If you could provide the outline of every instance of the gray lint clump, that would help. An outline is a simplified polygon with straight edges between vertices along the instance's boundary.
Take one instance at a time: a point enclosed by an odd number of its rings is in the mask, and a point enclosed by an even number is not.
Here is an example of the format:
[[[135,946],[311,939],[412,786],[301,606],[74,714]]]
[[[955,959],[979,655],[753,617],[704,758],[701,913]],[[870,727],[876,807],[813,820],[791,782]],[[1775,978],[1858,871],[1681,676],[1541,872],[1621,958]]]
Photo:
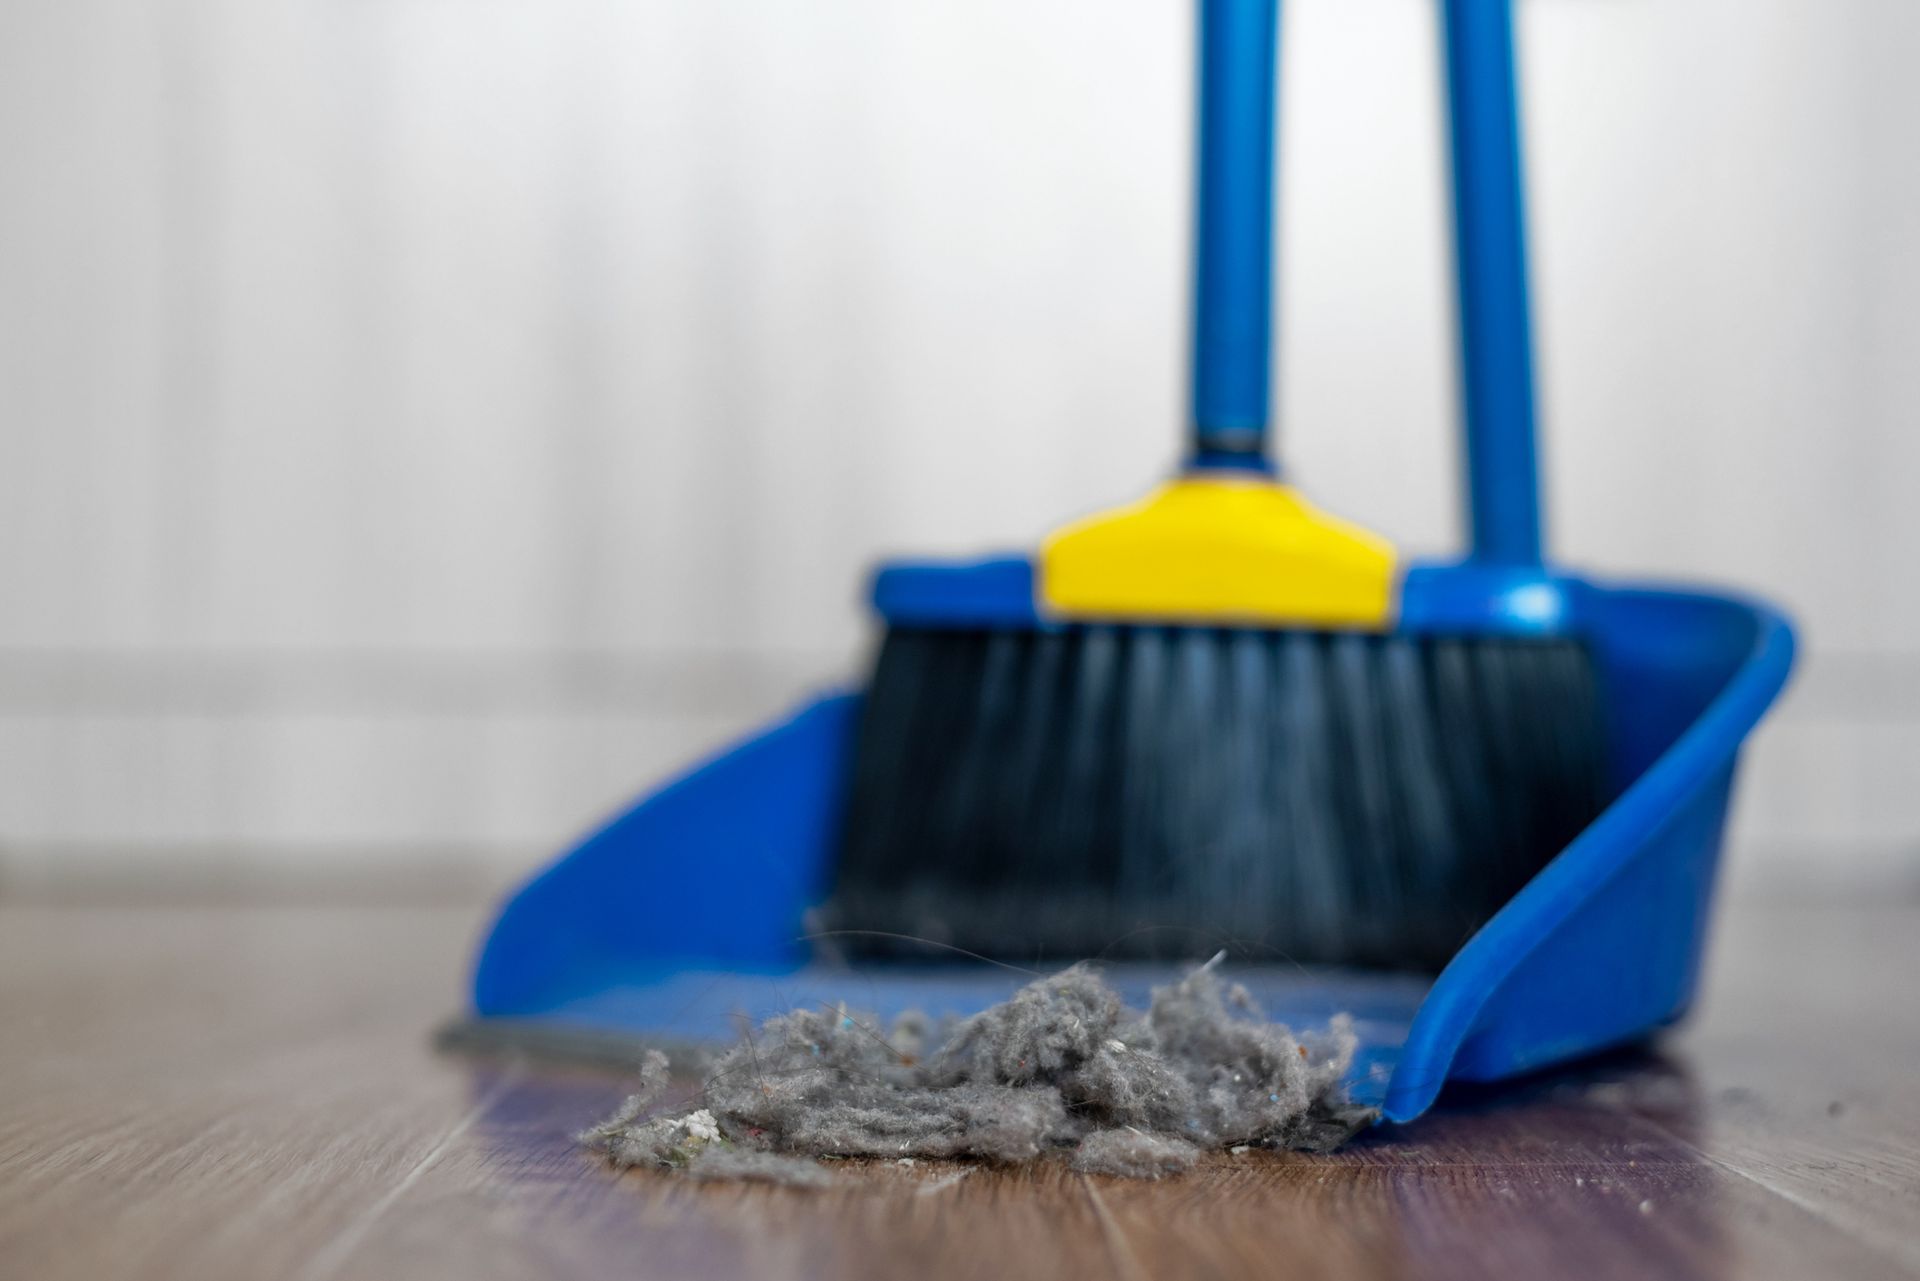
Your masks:
[[[701,1181],[744,1181],[803,1187],[827,1186],[835,1180],[827,1168],[810,1158],[786,1155],[744,1147],[717,1144],[708,1146],[690,1161],[685,1168],[686,1176]]]
[[[1218,958],[1177,983],[1154,989],[1148,1011],[1130,1010],[1094,968],[1082,964],[1029,984],[1007,1001],[966,1019],[939,1023],[909,1012],[884,1029],[877,1019],[840,1008],[798,1010],[773,1018],[711,1065],[697,1109],[669,1115],[644,1115],[666,1085],[667,1059],[651,1052],[642,1068],[642,1087],[613,1117],[579,1137],[616,1165],[682,1169],[692,1176],[810,1184],[828,1178],[823,1168],[795,1157],[962,1158],[1012,1165],[1063,1152],[1078,1171],[1154,1179],[1189,1168],[1203,1152],[1249,1145],[1328,1152],[1375,1119],[1372,1111],[1349,1104],[1341,1084],[1356,1047],[1350,1017],[1337,1016],[1322,1035],[1300,1037],[1263,1016],[1242,986],[1223,984],[1213,971]]]
[[[1094,1131],[1081,1140],[1072,1157],[1072,1168],[1084,1172],[1101,1173],[1122,1177],[1153,1179],[1188,1170],[1201,1158],[1202,1150],[1192,1143],[1177,1137],[1122,1128]]]

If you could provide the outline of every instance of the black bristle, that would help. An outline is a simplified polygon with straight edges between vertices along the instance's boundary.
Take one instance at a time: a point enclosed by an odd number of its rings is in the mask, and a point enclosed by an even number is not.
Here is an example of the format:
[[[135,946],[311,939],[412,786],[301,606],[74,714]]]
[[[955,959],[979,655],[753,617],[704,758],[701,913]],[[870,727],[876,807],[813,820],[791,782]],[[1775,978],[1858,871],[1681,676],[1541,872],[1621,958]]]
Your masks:
[[[1206,628],[1088,625],[1041,631],[894,629],[883,644],[860,727],[837,883],[823,918],[855,954],[927,955],[902,935],[1007,959],[1182,957],[1227,945],[1277,959],[1433,970],[1598,812],[1605,798],[1599,702],[1590,656],[1571,639],[1440,638]]]

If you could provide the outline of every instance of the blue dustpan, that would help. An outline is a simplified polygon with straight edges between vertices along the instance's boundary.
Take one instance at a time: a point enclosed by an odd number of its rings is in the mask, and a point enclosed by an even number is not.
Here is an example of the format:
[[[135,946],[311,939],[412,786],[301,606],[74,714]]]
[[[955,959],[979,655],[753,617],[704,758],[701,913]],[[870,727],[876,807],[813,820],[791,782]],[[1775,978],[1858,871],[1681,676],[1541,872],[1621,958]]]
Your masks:
[[[1310,1026],[1341,1010],[1355,1014],[1364,1044],[1354,1093],[1402,1122],[1423,1113],[1447,1080],[1494,1081],[1643,1037],[1683,1015],[1693,995],[1739,746],[1787,679],[1794,642],[1784,618],[1760,603],[1705,592],[1600,586],[1565,577],[1531,582],[1493,596],[1473,568],[1416,569],[1406,597],[1462,610],[1476,596],[1484,608],[1534,611],[1549,596],[1598,658],[1618,799],[1471,939],[1437,978],[1260,971],[1242,975],[1275,1018]],[[842,971],[817,962],[805,941],[807,910],[827,893],[858,695],[828,695],[642,800],[531,881],[508,901],[485,944],[474,983],[474,1011],[482,1017],[530,1019],[671,1041],[727,1040],[749,1021],[811,1000],[850,1001],[885,1015],[907,1007],[962,1012],[1005,998],[1025,977],[996,969]],[[1140,1003],[1150,971],[1123,968],[1113,976]],[[915,576],[981,571],[920,569]]]
[[[1545,569],[1540,560],[1509,0],[1444,0],[1473,536],[1468,562],[1411,568],[1401,584],[1398,631],[1577,636],[1594,654],[1604,705],[1612,804],[1467,942],[1438,977],[1266,970],[1238,973],[1276,1019],[1311,1026],[1342,1010],[1354,1014],[1363,1045],[1352,1083],[1356,1098],[1403,1122],[1424,1112],[1448,1080],[1495,1081],[1648,1036],[1686,1012],[1694,991],[1739,747],[1787,680],[1794,640],[1785,618],[1762,603],[1712,592],[1605,585]],[[588,1044],[619,1038],[664,1042],[732,1040],[746,1021],[812,1001],[848,1002],[884,1015],[909,1007],[960,1014],[1005,998],[1027,976],[989,967],[844,969],[829,965],[808,941],[808,913],[828,892],[859,695],[835,692],[812,703],[636,803],[519,889],[505,904],[481,951],[473,984],[473,1012],[483,1024],[557,1029]],[[1030,560],[1014,557],[966,565],[894,565],[877,576],[873,600],[887,621],[1040,628]],[[1109,975],[1136,1004],[1166,971],[1122,966]]]

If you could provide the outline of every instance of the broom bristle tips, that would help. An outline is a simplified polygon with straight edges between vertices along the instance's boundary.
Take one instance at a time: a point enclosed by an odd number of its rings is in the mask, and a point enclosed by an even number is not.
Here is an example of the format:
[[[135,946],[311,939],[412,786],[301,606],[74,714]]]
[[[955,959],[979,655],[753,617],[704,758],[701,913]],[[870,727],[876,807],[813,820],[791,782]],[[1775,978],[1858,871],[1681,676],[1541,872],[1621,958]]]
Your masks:
[[[1433,970],[1597,813],[1603,798],[1598,700],[1589,657],[1576,642],[1084,625],[1050,632],[894,630],[883,644],[860,730],[838,880],[826,913],[835,927],[913,935],[1007,959],[1197,956],[1228,943],[1297,960]],[[869,951],[900,953],[899,942],[862,935]]]

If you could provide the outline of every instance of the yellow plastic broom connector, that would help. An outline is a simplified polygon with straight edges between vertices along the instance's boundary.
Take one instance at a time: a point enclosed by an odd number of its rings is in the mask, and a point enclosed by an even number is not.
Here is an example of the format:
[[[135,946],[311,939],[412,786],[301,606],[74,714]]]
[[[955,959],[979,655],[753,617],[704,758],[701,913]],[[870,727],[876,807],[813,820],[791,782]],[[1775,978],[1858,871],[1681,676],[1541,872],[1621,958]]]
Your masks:
[[[1207,474],[1174,479],[1136,503],[1092,515],[1062,528],[1046,540],[1040,551],[1037,594],[1043,611],[1058,617],[1133,621],[1242,623],[1284,627],[1383,630],[1391,625],[1395,555],[1391,545],[1375,534],[1317,510],[1291,488],[1263,477]]]

